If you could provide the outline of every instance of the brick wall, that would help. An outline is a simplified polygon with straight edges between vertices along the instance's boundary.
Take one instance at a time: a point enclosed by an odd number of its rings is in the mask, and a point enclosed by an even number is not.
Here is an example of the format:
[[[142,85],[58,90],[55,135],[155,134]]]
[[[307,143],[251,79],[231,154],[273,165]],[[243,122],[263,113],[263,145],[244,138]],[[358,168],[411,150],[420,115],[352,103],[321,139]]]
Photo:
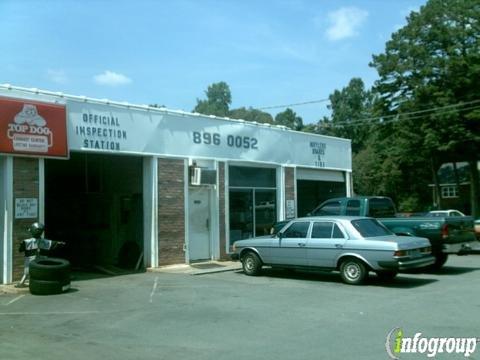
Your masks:
[[[292,167],[286,167],[285,170],[285,200],[294,200],[295,202],[295,183],[294,168]],[[287,210],[285,207],[285,214]],[[286,203],[284,205],[286,208]]]
[[[218,165],[219,181],[218,188],[219,186],[219,235],[220,257],[221,260],[228,260],[229,258],[226,252],[226,215],[225,211],[226,207],[225,188],[225,163],[219,161]]]
[[[14,157],[13,164],[13,195],[14,207],[16,198],[34,198],[39,199],[39,159],[29,158]],[[12,249],[13,255],[13,282],[18,280],[23,276],[24,260],[24,254],[19,252],[18,249],[22,241],[27,238],[32,237],[26,229],[34,222],[39,220],[37,219],[15,219],[14,217],[13,222],[12,237],[13,245]]]
[[[165,265],[185,263],[185,254],[183,248],[185,241],[185,227],[184,184],[184,160],[172,159],[158,159],[158,224],[159,232],[158,236],[159,242],[159,266]]]

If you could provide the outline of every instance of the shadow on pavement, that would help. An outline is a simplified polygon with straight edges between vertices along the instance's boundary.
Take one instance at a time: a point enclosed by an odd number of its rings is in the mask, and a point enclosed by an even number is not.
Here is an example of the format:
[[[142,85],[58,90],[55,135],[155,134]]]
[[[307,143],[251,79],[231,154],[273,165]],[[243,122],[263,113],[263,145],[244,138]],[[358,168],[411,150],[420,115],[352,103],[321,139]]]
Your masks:
[[[443,275],[460,275],[471,272],[480,270],[480,268],[476,267],[459,267],[449,266],[445,266],[440,269],[418,269],[414,270],[406,271],[403,273],[410,274],[422,274]]]
[[[340,276],[338,272],[305,271],[285,269],[280,269],[264,268],[261,276],[273,278],[287,279],[307,281],[337,283],[343,284]],[[366,286],[378,286],[390,288],[413,288],[426,285],[432,283],[439,281],[434,279],[429,279],[405,276],[407,274],[400,274],[393,280],[389,281],[381,280],[375,274],[371,273],[365,283]],[[242,276],[246,276],[242,270],[234,272]]]
[[[72,269],[71,274],[71,281],[82,281],[98,279],[115,277],[125,275],[143,273],[147,272],[145,270],[141,270],[137,271],[133,270],[124,270],[126,269],[115,270],[115,271],[110,268],[107,270],[102,269],[88,268],[81,269],[75,268],[77,269]]]

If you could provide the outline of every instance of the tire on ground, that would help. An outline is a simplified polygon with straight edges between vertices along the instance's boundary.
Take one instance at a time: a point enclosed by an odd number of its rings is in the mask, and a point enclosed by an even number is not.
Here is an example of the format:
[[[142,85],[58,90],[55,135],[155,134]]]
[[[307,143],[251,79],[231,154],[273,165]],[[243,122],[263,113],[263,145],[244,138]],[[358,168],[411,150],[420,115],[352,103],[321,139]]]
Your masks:
[[[430,267],[434,270],[438,270],[442,268],[444,266],[448,259],[448,254],[440,252],[436,252],[438,253],[434,253],[435,261],[435,263]]]
[[[245,255],[243,255],[241,260],[244,273],[247,275],[251,276],[255,276],[260,274],[262,266],[262,262],[258,256],[257,254],[252,251],[248,251]]]
[[[70,279],[70,264],[68,260],[57,258],[39,258],[41,259],[36,259],[30,262],[29,269],[29,274],[31,279],[41,280],[48,281],[58,281],[63,282]]]
[[[70,280],[60,281],[51,281],[34,279],[30,278],[29,283],[29,289],[32,295],[49,295],[60,294],[70,289]]]
[[[348,284],[353,285],[359,285],[364,282],[368,275],[368,269],[364,262],[358,259],[351,257],[342,260],[340,267],[340,274],[343,281]]]

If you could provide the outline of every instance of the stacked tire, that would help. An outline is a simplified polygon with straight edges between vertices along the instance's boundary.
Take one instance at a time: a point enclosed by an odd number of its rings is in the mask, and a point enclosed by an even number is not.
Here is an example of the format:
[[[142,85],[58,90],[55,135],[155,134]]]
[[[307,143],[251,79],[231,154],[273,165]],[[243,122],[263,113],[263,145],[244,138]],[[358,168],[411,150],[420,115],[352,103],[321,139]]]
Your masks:
[[[42,258],[38,258],[30,262],[29,269],[29,289],[32,294],[37,295],[48,295],[59,294],[68,291],[70,288],[70,273],[71,267],[69,261],[59,258],[53,258],[46,257]]]

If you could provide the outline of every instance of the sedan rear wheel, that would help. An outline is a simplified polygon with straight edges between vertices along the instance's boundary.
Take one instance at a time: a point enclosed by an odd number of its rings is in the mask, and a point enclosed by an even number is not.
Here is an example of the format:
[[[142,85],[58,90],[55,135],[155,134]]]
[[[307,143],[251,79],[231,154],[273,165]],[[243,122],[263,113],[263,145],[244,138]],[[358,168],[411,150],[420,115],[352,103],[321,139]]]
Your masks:
[[[350,258],[345,260],[341,263],[340,270],[340,274],[343,281],[348,284],[354,285],[358,285],[363,283],[365,279],[368,274],[368,272],[365,266],[361,260]]]
[[[257,254],[253,252],[249,252],[242,257],[242,262],[243,270],[246,275],[253,276],[257,275],[261,272],[262,264],[260,259]]]

